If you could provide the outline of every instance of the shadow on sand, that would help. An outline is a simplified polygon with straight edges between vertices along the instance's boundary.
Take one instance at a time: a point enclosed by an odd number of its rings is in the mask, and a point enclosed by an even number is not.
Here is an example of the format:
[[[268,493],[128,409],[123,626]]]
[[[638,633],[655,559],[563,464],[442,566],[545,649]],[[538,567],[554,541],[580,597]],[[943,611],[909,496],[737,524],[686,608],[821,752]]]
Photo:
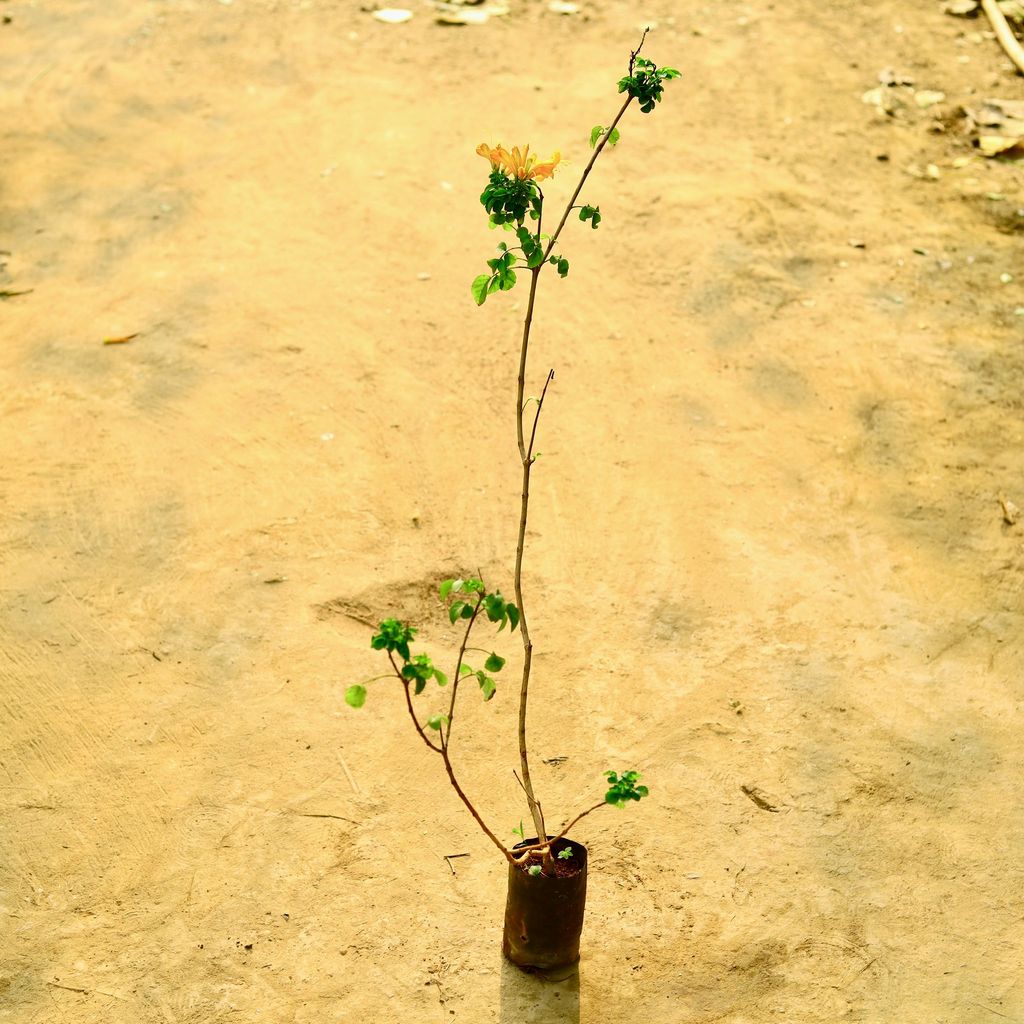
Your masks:
[[[580,981],[578,964],[560,972],[557,977],[538,973],[527,973],[501,958],[500,1010],[499,1024],[580,1024]]]

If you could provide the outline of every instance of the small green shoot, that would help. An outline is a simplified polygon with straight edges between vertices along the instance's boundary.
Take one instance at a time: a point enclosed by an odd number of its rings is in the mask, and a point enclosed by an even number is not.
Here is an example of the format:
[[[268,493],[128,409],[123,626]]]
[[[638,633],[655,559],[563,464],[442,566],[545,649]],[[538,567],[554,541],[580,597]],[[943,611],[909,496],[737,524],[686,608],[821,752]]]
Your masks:
[[[629,801],[638,801],[649,794],[648,787],[636,784],[641,776],[637,771],[630,770],[622,773],[621,779],[614,771],[608,771],[604,773],[609,787],[605,796],[605,803],[621,808],[625,807]]]
[[[563,860],[567,860],[573,857],[574,853],[572,847],[567,847],[556,854],[557,858]]]

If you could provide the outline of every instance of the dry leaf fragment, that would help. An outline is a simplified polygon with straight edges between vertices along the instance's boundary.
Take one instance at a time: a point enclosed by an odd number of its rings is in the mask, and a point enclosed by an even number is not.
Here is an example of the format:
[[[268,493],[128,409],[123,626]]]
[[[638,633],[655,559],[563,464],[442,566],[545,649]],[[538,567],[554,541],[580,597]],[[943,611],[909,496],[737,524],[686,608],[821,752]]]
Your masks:
[[[138,337],[140,332],[117,337],[111,337],[103,339],[103,344],[108,345],[123,344],[129,342],[135,338]]]
[[[943,8],[944,12],[952,16],[965,17],[972,17],[978,13],[979,5],[979,0],[950,0]]]
[[[1000,494],[998,499],[1002,508],[1004,522],[1008,525],[1015,525],[1019,518],[1021,513],[1020,508],[1013,502]]]
[[[776,806],[759,787],[748,785],[741,785],[740,790],[758,807],[763,810],[773,813],[779,813],[780,807]]]
[[[985,157],[993,157],[1016,148],[1024,148],[1024,101],[989,98],[983,101],[981,107],[966,110],[973,127],[977,132],[977,145]]]

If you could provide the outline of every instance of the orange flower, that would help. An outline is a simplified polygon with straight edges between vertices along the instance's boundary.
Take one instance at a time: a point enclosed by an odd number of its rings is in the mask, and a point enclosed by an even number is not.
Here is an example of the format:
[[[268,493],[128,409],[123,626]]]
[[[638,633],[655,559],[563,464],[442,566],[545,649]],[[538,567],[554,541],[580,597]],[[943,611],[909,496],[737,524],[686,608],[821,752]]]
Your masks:
[[[561,160],[560,153],[556,151],[549,161],[538,163],[537,155],[530,155],[528,143],[521,151],[519,147],[513,147],[511,154],[501,145],[492,148],[486,143],[482,143],[475,152],[490,160],[492,167],[503,171],[513,177],[539,181],[553,176],[555,169]]]

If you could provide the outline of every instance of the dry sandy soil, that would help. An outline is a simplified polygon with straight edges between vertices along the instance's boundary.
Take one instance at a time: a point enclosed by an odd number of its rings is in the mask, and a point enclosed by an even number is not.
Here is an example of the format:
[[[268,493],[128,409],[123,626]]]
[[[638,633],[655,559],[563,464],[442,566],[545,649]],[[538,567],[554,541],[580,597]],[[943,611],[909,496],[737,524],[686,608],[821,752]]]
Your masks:
[[[223,1022],[900,1022],[1023,1022],[1024,522],[1006,523],[999,495],[1024,506],[1022,168],[974,156],[959,107],[1024,92],[983,22],[952,19],[934,2],[583,2],[581,14],[559,17],[532,0],[479,27],[443,27],[419,1],[408,24],[380,24],[354,0],[2,0],[1,288],[22,294],[1,299],[0,1022]],[[594,801],[604,768],[639,767],[653,795],[630,812],[599,811],[575,833],[592,850],[588,915],[580,975],[557,985],[519,974],[499,957],[505,869],[413,732],[395,687],[378,683],[361,712],[343,705],[344,687],[380,670],[367,625],[393,613],[419,623],[425,647],[450,662],[453,636],[434,594],[441,578],[477,569],[509,593],[519,492],[511,406],[524,288],[475,308],[467,288],[496,243],[476,202],[486,174],[477,143],[527,141],[572,159],[546,191],[563,203],[587,155],[587,132],[617,109],[615,83],[646,19],[660,23],[644,51],[685,71],[654,115],[627,114],[620,146],[600,159],[585,196],[606,218],[596,233],[576,223],[564,238],[572,274],[541,279],[530,390],[556,369],[541,427],[525,585],[538,656],[530,723],[537,790],[556,822]],[[468,692],[453,750],[464,784],[503,838],[525,813],[515,784],[514,681],[521,654],[513,637],[503,685],[489,706]],[[889,114],[861,100],[887,66],[915,82],[887,89]],[[913,90],[942,90],[946,100],[922,109]]]

